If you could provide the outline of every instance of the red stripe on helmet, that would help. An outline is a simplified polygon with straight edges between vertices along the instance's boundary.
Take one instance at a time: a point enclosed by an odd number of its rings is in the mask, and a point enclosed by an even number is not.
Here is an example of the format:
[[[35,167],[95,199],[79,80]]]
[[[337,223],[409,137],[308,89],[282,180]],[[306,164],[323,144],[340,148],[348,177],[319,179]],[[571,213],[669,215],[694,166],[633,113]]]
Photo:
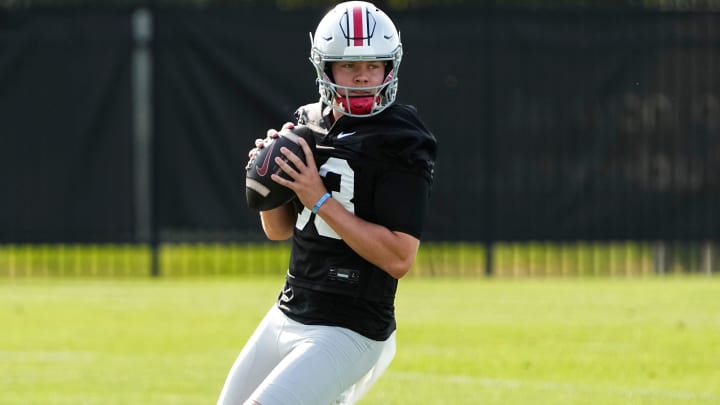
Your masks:
[[[354,38],[354,46],[362,46],[364,37],[363,32],[363,24],[362,7],[358,6],[353,8],[353,24],[354,30],[353,34]]]

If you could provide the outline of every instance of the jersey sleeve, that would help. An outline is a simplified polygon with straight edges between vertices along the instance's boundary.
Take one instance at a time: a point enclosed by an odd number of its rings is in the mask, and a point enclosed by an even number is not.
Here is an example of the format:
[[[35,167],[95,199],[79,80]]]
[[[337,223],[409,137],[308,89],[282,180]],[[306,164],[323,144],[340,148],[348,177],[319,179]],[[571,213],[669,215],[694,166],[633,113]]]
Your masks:
[[[407,233],[419,239],[421,238],[423,226],[431,188],[429,181],[423,176],[413,173],[398,171],[385,173],[379,182],[375,194],[375,210],[378,214],[378,223],[387,227],[391,230]]]

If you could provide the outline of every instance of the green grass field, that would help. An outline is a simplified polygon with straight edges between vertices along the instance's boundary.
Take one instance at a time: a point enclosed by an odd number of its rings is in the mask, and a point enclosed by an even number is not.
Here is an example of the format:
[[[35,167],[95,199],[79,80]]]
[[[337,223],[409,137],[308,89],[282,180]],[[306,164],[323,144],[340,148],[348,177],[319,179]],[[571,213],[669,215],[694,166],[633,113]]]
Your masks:
[[[668,277],[610,278],[477,279],[421,278],[402,280],[396,307],[399,321],[398,354],[388,371],[361,404],[604,404],[720,404],[720,278],[706,276]],[[240,348],[273,301],[282,278],[195,278],[64,279],[52,278],[0,279],[0,404],[212,404],[216,399],[226,374]]]

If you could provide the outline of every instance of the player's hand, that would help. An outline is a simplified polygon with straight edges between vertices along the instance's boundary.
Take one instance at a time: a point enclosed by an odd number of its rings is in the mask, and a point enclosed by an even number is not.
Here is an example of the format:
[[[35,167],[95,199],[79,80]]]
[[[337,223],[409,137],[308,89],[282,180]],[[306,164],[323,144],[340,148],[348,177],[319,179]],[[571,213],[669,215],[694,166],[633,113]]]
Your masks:
[[[312,151],[305,139],[299,138],[298,143],[303,149],[306,159],[306,164],[296,155],[288,149],[284,147],[280,149],[281,153],[298,169],[296,170],[289,164],[279,157],[275,157],[275,161],[279,166],[292,180],[288,180],[276,174],[272,174],[271,177],[274,181],[294,191],[300,201],[305,207],[312,208],[319,198],[327,192],[327,190],[320,177]]]
[[[268,144],[279,137],[279,131],[272,129],[268,129],[266,135],[265,139],[256,138],[254,145],[256,146],[248,152],[248,157],[251,161],[254,156],[259,150],[263,148]],[[295,124],[291,122],[287,122],[282,126],[282,130],[294,128]]]

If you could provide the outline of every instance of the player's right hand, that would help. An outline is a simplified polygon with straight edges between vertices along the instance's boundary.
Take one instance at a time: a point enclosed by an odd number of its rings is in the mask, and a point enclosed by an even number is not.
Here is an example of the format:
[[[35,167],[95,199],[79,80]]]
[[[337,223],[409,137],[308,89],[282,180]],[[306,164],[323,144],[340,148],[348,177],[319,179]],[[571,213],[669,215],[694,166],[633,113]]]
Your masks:
[[[251,160],[258,151],[263,148],[269,143],[273,140],[279,137],[279,131],[272,129],[268,129],[266,134],[266,138],[264,139],[259,138],[255,140],[255,147],[248,152],[248,156]],[[295,124],[291,122],[287,122],[282,126],[282,130],[294,128]]]

